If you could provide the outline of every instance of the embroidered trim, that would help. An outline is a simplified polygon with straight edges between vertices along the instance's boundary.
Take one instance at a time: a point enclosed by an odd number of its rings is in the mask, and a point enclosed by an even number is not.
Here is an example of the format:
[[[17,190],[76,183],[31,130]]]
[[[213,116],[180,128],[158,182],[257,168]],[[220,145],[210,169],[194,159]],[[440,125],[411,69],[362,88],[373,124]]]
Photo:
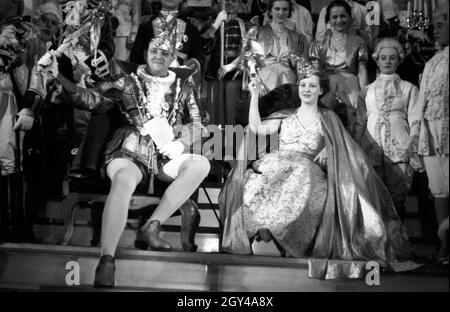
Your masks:
[[[169,77],[163,78],[155,77],[144,73],[143,69],[139,68],[137,76],[134,72],[131,76],[138,87],[139,99],[145,108],[148,114],[147,118],[150,119],[156,116],[161,116],[168,117],[171,105],[173,92],[172,88],[175,81],[175,73],[169,71]]]
[[[396,74],[390,77],[386,76],[379,76],[375,82],[374,87],[374,92],[378,111],[378,115],[375,127],[375,141],[378,146],[376,151],[378,160],[383,155],[393,161],[407,161],[408,157],[404,153],[398,152],[396,147],[400,143],[394,138],[392,138],[392,129],[390,119],[390,115],[392,111],[393,104],[395,99],[402,96],[402,93],[400,89],[400,77]],[[382,139],[382,129],[384,125],[384,148],[381,143]],[[384,82],[389,81],[390,79],[393,87],[387,87]]]

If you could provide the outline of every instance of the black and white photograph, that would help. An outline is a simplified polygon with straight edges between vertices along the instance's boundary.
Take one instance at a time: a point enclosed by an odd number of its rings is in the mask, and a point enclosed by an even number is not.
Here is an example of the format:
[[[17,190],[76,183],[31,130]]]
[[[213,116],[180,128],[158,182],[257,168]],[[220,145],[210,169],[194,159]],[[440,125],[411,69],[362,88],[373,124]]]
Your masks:
[[[449,292],[449,0],[389,0],[367,1],[337,0],[0,0],[0,293],[87,292],[152,292],[151,303],[162,293],[171,294],[163,300],[174,311],[286,310],[281,294],[347,292]]]

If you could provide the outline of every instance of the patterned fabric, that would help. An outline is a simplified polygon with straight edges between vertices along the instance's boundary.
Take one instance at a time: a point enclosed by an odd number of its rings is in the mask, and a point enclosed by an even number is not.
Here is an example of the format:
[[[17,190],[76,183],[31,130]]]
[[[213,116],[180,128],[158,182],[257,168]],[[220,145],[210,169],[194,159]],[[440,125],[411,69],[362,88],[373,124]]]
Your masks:
[[[304,257],[313,240],[323,212],[327,187],[326,174],[312,160],[324,146],[324,142],[320,120],[308,128],[304,128],[299,122],[295,114],[293,116],[282,121],[279,141],[280,145],[280,151],[266,154],[260,159],[254,162],[253,169],[248,170],[245,176],[243,203],[243,213],[248,237],[253,237],[259,229],[266,228],[286,251],[288,256]]]
[[[279,149],[282,151],[287,151],[300,152],[312,160],[325,146],[320,119],[317,119],[314,124],[310,127],[305,128],[298,118],[296,114],[289,118],[283,120],[280,131],[279,144]]]
[[[413,112],[410,117],[410,124],[415,126],[411,131],[415,134],[419,136],[418,154],[430,156],[436,154],[445,155],[449,155],[449,76],[449,48],[448,46],[436,54],[430,61],[426,63],[421,82],[417,108]]]
[[[410,138],[410,127],[408,123],[408,115],[416,108],[418,96],[418,88],[406,81],[401,80],[397,74],[391,75],[386,75],[380,74],[374,82],[366,87],[361,93],[358,105],[358,124],[355,128],[355,136],[360,142],[361,146],[368,156],[375,167],[385,162],[383,158],[386,156],[386,162],[396,163],[400,162],[409,163],[410,156],[406,148]],[[365,134],[360,134],[363,130]],[[362,139],[359,135],[363,135]]]

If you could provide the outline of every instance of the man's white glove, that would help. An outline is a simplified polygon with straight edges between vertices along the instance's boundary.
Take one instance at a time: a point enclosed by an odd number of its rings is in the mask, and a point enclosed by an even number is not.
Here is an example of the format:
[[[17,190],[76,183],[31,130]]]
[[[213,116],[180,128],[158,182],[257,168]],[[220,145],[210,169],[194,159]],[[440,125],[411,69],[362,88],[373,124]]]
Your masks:
[[[178,140],[176,140],[171,142],[167,143],[160,148],[159,147],[159,152],[163,155],[171,159],[174,159],[182,155],[184,151],[185,147],[183,143]]]
[[[224,22],[227,20],[228,16],[226,11],[223,11],[219,12],[214,23],[213,22],[213,27],[216,29],[218,29],[222,24]]]
[[[18,114],[18,119],[14,125],[13,128],[14,131],[18,130],[27,131],[31,129],[33,125],[34,121],[34,119],[33,114],[31,110],[27,108],[23,108]]]
[[[37,64],[37,70],[40,72],[44,73],[48,78],[49,79],[53,79],[57,77],[59,73],[58,67],[58,63],[56,57],[56,56],[53,51],[48,51],[40,58]]]

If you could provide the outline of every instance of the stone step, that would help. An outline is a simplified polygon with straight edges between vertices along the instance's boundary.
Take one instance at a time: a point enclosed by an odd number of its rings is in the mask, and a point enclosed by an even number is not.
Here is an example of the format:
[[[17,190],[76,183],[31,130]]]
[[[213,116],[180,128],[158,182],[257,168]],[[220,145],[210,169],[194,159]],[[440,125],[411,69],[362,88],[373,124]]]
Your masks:
[[[36,224],[34,227],[35,234],[39,241],[44,244],[55,245],[61,244],[65,231],[65,227],[62,225],[54,225]],[[206,252],[210,253],[219,252],[219,234],[203,233],[196,233],[195,242],[198,247],[198,252]],[[93,236],[93,231],[92,227],[84,225],[78,225],[74,227],[74,231],[71,239],[68,244],[71,246],[90,247]],[[119,244],[119,248],[126,248],[135,249],[134,244],[136,236],[136,230],[129,227],[127,227],[120,238]],[[174,250],[182,251],[180,236],[180,232],[166,231],[161,231],[160,234],[161,238],[169,242]]]
[[[185,291],[284,292],[317,291],[438,291],[449,292],[448,278],[422,275],[404,274],[380,274],[380,286],[368,286],[364,280],[317,280],[308,278],[308,261],[315,259],[299,259],[257,256],[248,256],[208,253],[157,252],[134,250],[119,248],[116,254],[116,291],[159,291],[163,290],[178,291]],[[63,246],[0,244],[0,289],[52,290],[95,291],[92,287],[95,271],[100,253],[99,248]],[[69,286],[66,281],[70,270],[79,273],[79,286]],[[352,261],[353,265],[364,265],[364,262]]]
[[[34,231],[41,244],[58,245],[62,242],[65,230],[64,225],[36,224],[34,227]],[[212,253],[216,253],[220,251],[220,233],[204,233],[198,232],[195,237],[195,242],[198,247],[198,252]],[[75,226],[73,235],[69,243],[70,246],[75,246],[90,247],[93,234],[92,227],[84,225]],[[273,242],[266,243],[254,241],[252,246],[254,255],[280,257],[280,254]],[[174,250],[182,251],[179,231],[170,231],[170,227],[165,231],[161,231],[161,237],[170,243]],[[136,235],[136,230],[128,226],[122,235],[119,244],[119,248],[134,248],[134,243]]]

